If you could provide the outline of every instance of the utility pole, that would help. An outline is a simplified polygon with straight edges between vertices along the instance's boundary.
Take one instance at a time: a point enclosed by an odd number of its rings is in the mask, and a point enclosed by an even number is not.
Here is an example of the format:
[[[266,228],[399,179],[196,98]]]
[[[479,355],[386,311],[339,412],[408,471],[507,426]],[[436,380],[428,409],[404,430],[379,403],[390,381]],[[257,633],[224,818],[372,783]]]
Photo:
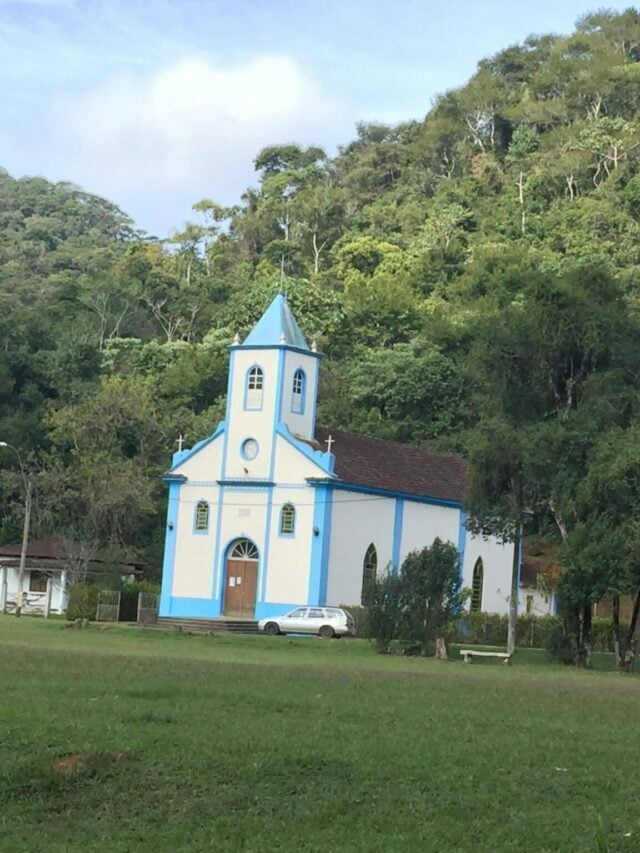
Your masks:
[[[24,468],[21,456],[18,449],[4,441],[0,441],[0,447],[6,447],[12,450],[16,454],[19,464],[25,491],[25,501],[23,525],[23,535],[19,568],[18,575],[18,589],[15,616],[20,618],[23,602],[24,590],[23,592],[27,552],[28,551],[30,522],[32,505],[32,481],[31,474],[27,475]]]
[[[32,502],[32,481],[30,476],[27,476],[25,488],[26,490],[23,529],[23,535],[18,577],[18,585],[19,589],[18,593],[15,617],[20,617],[23,603],[23,594],[25,570],[29,539],[29,533]]]

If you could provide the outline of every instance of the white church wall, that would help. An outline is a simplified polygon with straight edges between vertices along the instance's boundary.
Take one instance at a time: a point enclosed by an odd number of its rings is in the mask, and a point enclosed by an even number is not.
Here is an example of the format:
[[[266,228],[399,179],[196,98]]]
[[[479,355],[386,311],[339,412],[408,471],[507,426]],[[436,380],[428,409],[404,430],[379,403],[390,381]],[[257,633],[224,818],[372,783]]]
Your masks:
[[[294,446],[279,434],[276,441],[276,453],[274,473],[274,481],[281,484],[306,484],[306,479],[312,477],[326,477],[327,473],[321,466],[312,459],[307,457],[303,452]]]
[[[232,543],[238,539],[248,539],[257,547],[259,554],[258,586],[256,592],[256,600],[260,598],[260,588],[263,578],[265,566],[265,549],[266,519],[269,494],[269,488],[237,489],[225,488],[220,523],[221,525],[217,558],[217,571],[215,581],[216,598],[220,598],[222,608],[224,608],[224,589],[223,585],[229,548]]]
[[[528,587],[520,586],[518,613],[522,614],[528,614],[534,616],[547,616],[554,614],[554,601],[552,592],[545,594],[534,587]]]
[[[273,503],[271,516],[269,552],[268,557],[269,568],[265,591],[264,600],[273,603],[307,604],[309,582],[310,560],[313,535],[313,522],[315,490],[311,488],[297,489],[282,487],[275,487],[272,494]],[[288,502],[295,508],[295,535],[280,534],[281,509]]]
[[[458,542],[460,509],[404,500],[402,530],[400,550],[400,564],[411,551],[431,545],[434,539],[438,537],[443,541],[448,541],[457,547]]]
[[[278,381],[279,353],[278,349],[270,350],[234,349],[232,357],[232,391],[230,395],[227,426],[228,434],[226,441],[227,455],[225,470],[225,479],[243,479],[247,477],[266,479],[271,475],[271,454],[277,395],[276,391]],[[246,387],[246,379],[249,369],[255,365],[259,366],[264,372],[264,382],[261,409],[245,409]],[[259,451],[255,459],[248,460],[243,457],[241,450],[242,444],[248,437],[258,441]]]
[[[195,483],[188,482],[181,485],[176,530],[176,539],[171,596],[208,599],[212,597],[213,579],[213,559],[220,488],[216,485],[203,486]],[[195,531],[195,520],[196,506],[199,501],[207,501],[209,508],[208,530],[204,531]],[[197,457],[190,461],[195,463]]]
[[[201,448],[194,455],[175,465],[172,469],[173,473],[181,475],[192,481],[214,482],[220,479],[222,467],[222,459],[225,434],[221,433]]]
[[[282,400],[281,405],[280,420],[288,425],[291,433],[307,438],[311,438],[314,430],[313,420],[315,412],[315,404],[319,364],[320,358],[293,351],[285,351]],[[294,373],[299,367],[303,370],[306,377],[303,411],[299,413],[292,412],[292,390]]]
[[[511,582],[513,546],[509,544],[502,544],[493,537],[486,539],[467,532],[463,565],[463,587],[472,588],[473,569],[478,558],[482,557],[484,574],[482,602],[481,609],[486,612],[508,614]],[[522,602],[518,610],[522,613]]]
[[[379,572],[391,562],[395,507],[395,499],[369,495],[364,493],[336,490],[333,496],[326,604],[333,606],[344,604],[360,605],[361,601],[363,562],[368,547],[373,542],[377,551]]]

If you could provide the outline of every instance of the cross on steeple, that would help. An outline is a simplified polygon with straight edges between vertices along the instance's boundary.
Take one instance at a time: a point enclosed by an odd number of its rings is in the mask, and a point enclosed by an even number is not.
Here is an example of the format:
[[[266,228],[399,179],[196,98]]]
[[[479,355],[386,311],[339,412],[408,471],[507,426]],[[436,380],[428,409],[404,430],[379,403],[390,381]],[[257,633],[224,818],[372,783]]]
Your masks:
[[[178,445],[178,452],[181,452],[183,449],[184,440],[184,436],[180,433],[179,437],[176,442]]]
[[[327,452],[331,454],[331,450],[332,446],[335,442],[335,441],[332,436],[333,435],[329,435],[328,439],[324,440],[327,445]]]

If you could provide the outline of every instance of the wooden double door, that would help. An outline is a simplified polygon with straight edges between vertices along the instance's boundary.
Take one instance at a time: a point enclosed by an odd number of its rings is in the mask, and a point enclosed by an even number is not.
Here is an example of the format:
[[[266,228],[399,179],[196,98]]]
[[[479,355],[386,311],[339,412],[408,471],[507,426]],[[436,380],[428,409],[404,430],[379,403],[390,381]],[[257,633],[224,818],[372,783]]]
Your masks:
[[[254,561],[234,559],[227,559],[225,588],[224,615],[242,618],[253,618],[255,610],[258,562]]]

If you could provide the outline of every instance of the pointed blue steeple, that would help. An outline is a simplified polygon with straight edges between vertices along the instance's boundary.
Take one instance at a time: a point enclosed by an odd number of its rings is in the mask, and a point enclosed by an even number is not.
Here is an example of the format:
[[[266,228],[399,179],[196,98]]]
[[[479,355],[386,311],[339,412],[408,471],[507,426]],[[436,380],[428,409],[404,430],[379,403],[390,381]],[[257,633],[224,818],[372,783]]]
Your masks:
[[[308,351],[309,347],[288,304],[285,294],[279,292],[251,332],[243,342],[242,346],[272,346],[285,345]]]

